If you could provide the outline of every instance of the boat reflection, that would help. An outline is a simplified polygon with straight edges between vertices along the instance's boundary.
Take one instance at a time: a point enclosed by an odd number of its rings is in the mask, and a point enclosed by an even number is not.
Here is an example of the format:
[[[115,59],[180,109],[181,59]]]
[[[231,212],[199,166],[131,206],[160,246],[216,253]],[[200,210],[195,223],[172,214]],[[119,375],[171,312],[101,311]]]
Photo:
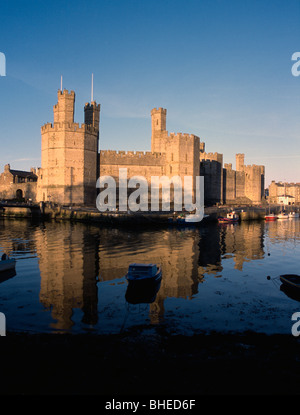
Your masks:
[[[16,277],[16,270],[14,269],[8,269],[10,270],[2,271],[0,274],[0,283],[4,282],[14,277],[15,275]]]
[[[130,304],[153,303],[156,299],[156,297],[161,285],[161,279],[157,281],[153,280],[141,281],[129,281],[125,295],[126,301]]]
[[[296,301],[300,302],[300,290],[298,289],[294,289],[285,284],[281,284],[280,288],[280,292],[281,291],[291,299]]]

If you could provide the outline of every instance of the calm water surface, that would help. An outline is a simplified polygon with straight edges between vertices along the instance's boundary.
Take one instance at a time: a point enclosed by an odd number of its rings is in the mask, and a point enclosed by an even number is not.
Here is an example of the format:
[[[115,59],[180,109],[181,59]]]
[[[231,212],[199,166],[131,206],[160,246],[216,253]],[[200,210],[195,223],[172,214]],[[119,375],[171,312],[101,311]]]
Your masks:
[[[300,219],[291,219],[274,222],[245,222],[234,225],[223,225],[213,224],[195,228],[148,230],[101,229],[96,226],[66,223],[41,223],[35,224],[22,220],[0,220],[0,252],[7,252],[17,260],[16,274],[5,280],[0,275],[0,311],[6,315],[6,331],[97,333],[117,333],[138,326],[151,328],[155,325],[162,325],[171,333],[189,334],[206,331],[239,331],[250,330],[267,333],[291,333],[291,317],[294,312],[300,312],[300,302],[287,296],[280,288],[279,275],[287,273],[300,273]],[[127,282],[124,276],[131,262],[161,263],[163,271],[162,283],[153,302],[132,304],[126,301]]]

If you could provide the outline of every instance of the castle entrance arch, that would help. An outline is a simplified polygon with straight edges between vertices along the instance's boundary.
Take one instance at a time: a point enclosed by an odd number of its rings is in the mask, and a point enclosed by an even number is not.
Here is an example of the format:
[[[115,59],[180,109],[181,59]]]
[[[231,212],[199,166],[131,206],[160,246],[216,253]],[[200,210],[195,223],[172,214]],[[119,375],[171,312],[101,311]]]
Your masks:
[[[20,200],[23,198],[23,191],[20,189],[19,188],[16,192],[16,197],[19,201]]]

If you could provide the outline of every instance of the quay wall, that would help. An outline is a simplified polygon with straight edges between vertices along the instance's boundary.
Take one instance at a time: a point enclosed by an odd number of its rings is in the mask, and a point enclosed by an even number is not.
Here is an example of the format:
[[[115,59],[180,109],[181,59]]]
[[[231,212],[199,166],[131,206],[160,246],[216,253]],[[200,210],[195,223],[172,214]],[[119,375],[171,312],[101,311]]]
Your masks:
[[[50,220],[82,222],[104,224],[112,225],[116,226],[124,224],[129,225],[135,225],[141,223],[156,225],[164,225],[168,224],[168,218],[173,214],[169,212],[138,212],[134,213],[120,212],[100,212],[95,209],[74,208],[58,207],[50,207],[46,206],[43,208],[34,207],[33,209],[29,207],[25,208],[17,207],[7,207],[0,209],[0,217],[15,218],[39,218],[42,220]],[[265,207],[235,207],[235,211],[240,217],[240,221],[263,220],[267,212]],[[211,207],[205,208],[205,214],[210,216],[205,222],[217,222],[218,216],[225,216],[228,212],[232,211],[232,207],[228,206],[221,206],[219,207]],[[271,210],[273,213],[279,213],[281,205],[274,205]]]

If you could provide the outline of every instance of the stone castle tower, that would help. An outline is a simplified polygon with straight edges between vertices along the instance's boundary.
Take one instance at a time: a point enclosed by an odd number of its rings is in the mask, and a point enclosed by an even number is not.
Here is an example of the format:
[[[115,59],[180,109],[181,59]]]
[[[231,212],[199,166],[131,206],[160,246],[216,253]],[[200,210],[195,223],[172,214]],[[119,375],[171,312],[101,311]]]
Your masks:
[[[152,127],[151,148],[151,152],[153,153],[157,152],[159,153],[163,152],[161,147],[161,143],[162,139],[166,138],[167,134],[166,127],[166,120],[167,110],[162,108],[157,109],[155,107],[151,112]]]
[[[42,139],[41,148],[41,168],[38,173],[39,178],[38,183],[38,192],[37,199],[46,202],[52,201],[60,204],[93,205],[94,207],[96,196],[96,183],[99,171],[98,166],[99,136],[100,106],[95,101],[85,104],[84,111],[84,122],[81,126],[74,122],[74,113],[75,95],[74,91],[58,90],[58,103],[53,107],[54,119],[54,123],[47,123],[41,127],[41,135]]]
[[[196,187],[196,176],[199,176],[200,168],[200,161],[199,157],[200,151],[200,138],[192,134],[172,133],[169,134],[166,128],[166,122],[167,110],[162,108],[154,108],[151,112],[152,126],[151,149],[152,153],[158,153],[165,154],[165,174],[170,177],[179,175],[183,182],[185,176],[193,176],[193,195],[195,195]]]

